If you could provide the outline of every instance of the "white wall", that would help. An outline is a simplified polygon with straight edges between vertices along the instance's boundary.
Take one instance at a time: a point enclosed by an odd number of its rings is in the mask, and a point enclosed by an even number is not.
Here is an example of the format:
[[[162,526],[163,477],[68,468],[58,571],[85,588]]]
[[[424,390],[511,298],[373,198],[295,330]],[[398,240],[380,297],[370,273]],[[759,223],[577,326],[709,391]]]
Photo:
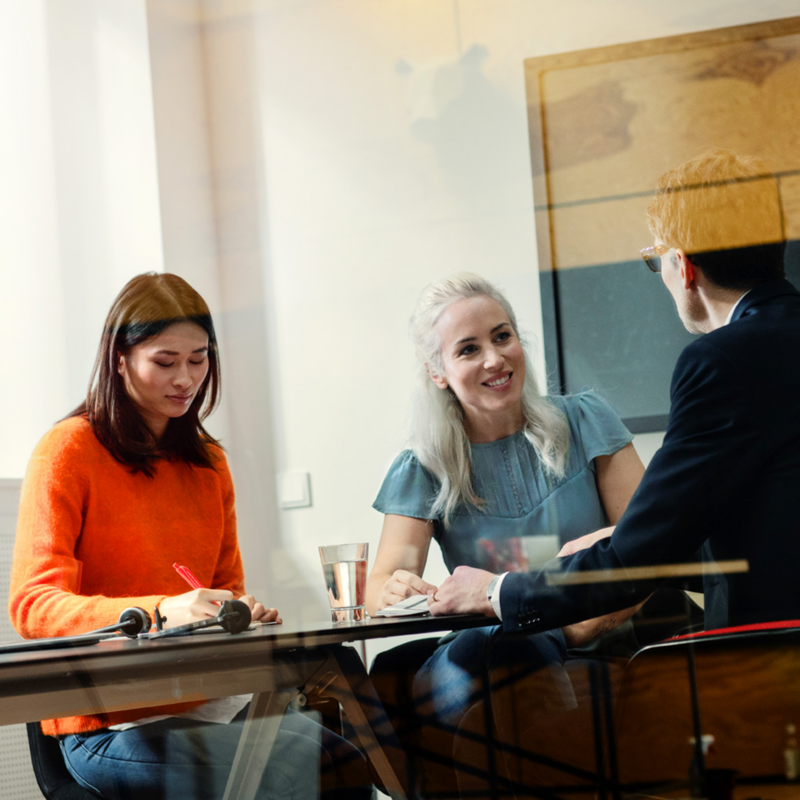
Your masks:
[[[318,572],[316,546],[324,542],[364,540],[376,547],[382,519],[370,507],[388,464],[404,443],[412,375],[412,354],[405,325],[419,291],[428,282],[452,270],[473,270],[499,282],[509,293],[535,338],[541,331],[522,60],[532,56],[772,18],[797,12],[794,3],[677,2],[568,0],[561,2],[450,0],[333,0],[323,3],[265,3],[258,5],[260,107],[267,192],[265,215],[270,233],[269,268],[272,284],[265,289],[278,300],[272,369],[277,373],[271,392],[279,468],[311,471],[314,508],[279,512],[283,544],[308,576]],[[448,70],[475,43],[487,53],[479,68],[462,69],[463,93],[453,107],[439,101],[437,119],[423,126],[417,116],[419,87],[434,64]],[[416,70],[409,76],[397,75],[396,64],[402,58]],[[427,575],[435,581],[443,576],[441,562],[432,564]],[[641,441],[648,456],[657,444],[653,436]]]
[[[275,356],[279,377],[273,388],[279,468],[310,471],[315,505],[309,509],[280,512],[283,542],[295,562],[317,573],[316,547],[326,542],[367,540],[376,548],[382,519],[370,507],[388,465],[405,442],[413,360],[406,330],[408,317],[423,285],[450,270],[473,270],[501,281],[515,298],[524,325],[536,334],[540,326],[524,108],[515,108],[507,85],[492,86],[477,70],[461,69],[464,90],[458,114],[434,100],[427,132],[414,132],[409,107],[414,80],[395,71],[400,58],[419,66],[458,58],[451,3],[395,2],[378,4],[336,2],[264,9],[259,19],[259,62],[271,263],[277,306]],[[437,580],[445,573],[436,553],[429,568]],[[497,113],[488,117],[482,103]]]
[[[163,268],[146,20],[141,0],[28,0],[22,3],[0,2],[0,161],[0,215],[3,245],[0,264],[0,372],[5,378],[0,400],[0,476],[21,477],[32,449],[45,430],[79,403],[85,394],[105,315],[119,288],[133,274]]]
[[[52,319],[59,328],[61,321],[61,283],[58,268],[58,232],[54,184],[54,168],[44,2],[34,0],[20,8],[7,2],[0,6],[0,94],[7,101],[0,128],[0,217],[3,221],[4,243],[0,273],[0,297],[4,298],[0,322],[0,336],[5,344],[0,350],[0,369],[15,391],[0,391],[0,442],[0,475],[21,475],[28,453],[15,452],[25,447],[18,441],[36,427],[36,421],[59,413],[55,410],[66,405],[67,374],[62,343],[38,335],[43,320]],[[46,394],[41,384],[24,391],[34,373],[27,367],[31,363],[46,363],[52,387]],[[10,435],[18,423],[25,431],[21,437]],[[24,83],[17,78],[22,73],[27,77]]]

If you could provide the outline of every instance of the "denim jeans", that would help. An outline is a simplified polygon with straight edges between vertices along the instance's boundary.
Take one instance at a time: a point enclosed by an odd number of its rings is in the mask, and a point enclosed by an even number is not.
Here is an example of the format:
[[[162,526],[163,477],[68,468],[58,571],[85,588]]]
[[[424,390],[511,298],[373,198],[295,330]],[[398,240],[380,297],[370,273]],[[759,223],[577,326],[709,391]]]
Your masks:
[[[443,638],[433,654],[421,667],[414,679],[413,688],[414,702],[418,717],[423,725],[430,725],[439,730],[454,733],[465,712],[477,702],[488,699],[510,683],[523,681],[527,677],[546,671],[550,683],[560,702],[569,707],[575,703],[571,685],[563,668],[567,653],[563,634],[558,630],[530,635],[504,635],[500,626],[489,626],[460,632]]]
[[[223,796],[246,714],[246,708],[229,724],[216,724],[175,717],[122,731],[103,730],[60,737],[60,745],[67,769],[82,786],[109,800],[220,800]],[[365,759],[354,746],[324,728],[308,716],[288,711],[282,722],[261,781],[258,800],[316,800],[320,798],[348,798],[368,800],[373,795]]]
[[[412,698],[417,720],[416,742],[410,746],[416,757],[418,781],[422,796],[459,797],[459,788],[475,778],[482,782],[494,775],[505,752],[518,748],[523,738],[520,727],[546,715],[548,708],[569,709],[576,706],[575,694],[564,666],[567,650],[563,634],[558,630],[528,635],[505,635],[499,626],[467,630],[446,636],[414,676]]]

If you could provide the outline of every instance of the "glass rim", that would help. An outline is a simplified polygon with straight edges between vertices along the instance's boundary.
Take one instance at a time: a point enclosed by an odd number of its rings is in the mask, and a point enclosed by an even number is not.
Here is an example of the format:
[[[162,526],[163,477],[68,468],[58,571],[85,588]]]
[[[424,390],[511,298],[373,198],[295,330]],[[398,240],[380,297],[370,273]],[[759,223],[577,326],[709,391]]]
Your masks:
[[[368,560],[369,542],[351,542],[349,543],[336,544],[317,546],[322,563],[336,563],[343,559],[339,556],[333,556],[333,553],[338,550],[340,551],[346,548],[363,548],[364,555],[357,560]]]
[[[650,270],[654,273],[661,273],[661,268],[660,257],[667,253],[672,248],[668,245],[664,244],[659,244],[643,248],[639,251],[641,256]]]

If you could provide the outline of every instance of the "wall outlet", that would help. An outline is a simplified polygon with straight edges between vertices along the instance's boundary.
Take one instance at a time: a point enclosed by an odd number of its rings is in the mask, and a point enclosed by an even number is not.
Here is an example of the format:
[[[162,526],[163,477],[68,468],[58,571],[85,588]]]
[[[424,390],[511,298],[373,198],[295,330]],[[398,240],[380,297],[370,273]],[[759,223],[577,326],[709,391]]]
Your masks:
[[[279,504],[282,509],[308,507],[312,505],[310,485],[310,473],[300,471],[286,471],[278,474],[278,492]]]

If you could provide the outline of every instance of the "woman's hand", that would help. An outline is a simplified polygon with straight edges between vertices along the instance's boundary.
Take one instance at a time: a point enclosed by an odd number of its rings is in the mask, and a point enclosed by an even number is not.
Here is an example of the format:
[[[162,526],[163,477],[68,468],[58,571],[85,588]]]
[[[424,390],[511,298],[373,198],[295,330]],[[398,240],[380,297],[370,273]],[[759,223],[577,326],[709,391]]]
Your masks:
[[[644,601],[638,605],[596,618],[573,624],[562,628],[563,633],[568,647],[572,648],[586,645],[596,638],[612,630],[631,617],[642,607]],[[558,553],[558,557],[570,555],[590,547],[598,541],[609,537],[613,534],[614,525],[588,534],[566,543]]]
[[[413,595],[431,595],[436,592],[438,587],[426,582],[420,577],[407,570],[399,569],[394,571],[384,584],[377,598],[376,607],[380,610]]]
[[[159,605],[160,612],[166,619],[164,628],[171,628],[216,617],[219,613],[221,602],[234,599],[233,593],[227,590],[218,590],[202,588],[193,590],[181,595],[165,598]],[[273,622],[282,623],[275,608],[266,608],[251,595],[242,595],[238,599],[246,603],[251,611],[253,621],[260,622]]]
[[[427,595],[438,588],[422,580],[433,530],[433,525],[430,521],[390,514],[385,516],[377,553],[373,567],[367,581],[366,594],[367,613],[372,614],[407,597],[417,594]]]
[[[557,557],[562,557],[573,554],[581,550],[589,548],[596,542],[602,539],[610,537],[614,530],[614,525],[585,535],[564,544],[560,551],[558,552]]]
[[[572,648],[588,644],[598,637],[612,630],[630,618],[643,606],[645,600],[635,606],[592,619],[566,626],[561,629],[566,641],[567,647]]]
[[[233,593],[227,590],[218,590],[203,588],[192,590],[181,595],[164,598],[159,605],[159,610],[162,616],[166,618],[164,627],[169,628],[200,621],[217,616],[220,609],[219,604],[224,601],[233,599]]]
[[[282,624],[282,620],[279,616],[276,608],[266,608],[263,604],[259,602],[251,595],[242,595],[237,599],[247,604],[251,611],[253,621],[258,622],[267,623],[274,622],[278,624]]]

